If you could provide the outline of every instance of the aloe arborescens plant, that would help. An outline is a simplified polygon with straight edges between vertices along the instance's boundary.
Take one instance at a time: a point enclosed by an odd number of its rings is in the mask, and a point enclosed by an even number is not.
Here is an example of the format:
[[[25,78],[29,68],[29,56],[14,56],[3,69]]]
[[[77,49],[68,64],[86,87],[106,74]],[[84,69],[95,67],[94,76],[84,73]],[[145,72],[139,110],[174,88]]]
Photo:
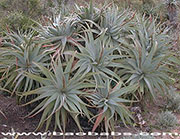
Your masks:
[[[46,120],[46,130],[47,130],[51,122],[53,116],[55,116],[55,127],[58,127],[61,131],[65,132],[68,116],[69,114],[74,120],[78,126],[80,130],[82,130],[80,125],[79,122],[78,115],[84,115],[90,118],[90,115],[87,108],[85,103],[81,100],[80,96],[85,93],[81,89],[92,87],[96,86],[95,85],[91,83],[85,82],[83,78],[86,75],[82,76],[75,71],[73,72],[72,70],[74,61],[74,57],[72,57],[70,61],[66,63],[65,67],[63,66],[65,63],[61,63],[61,60],[59,59],[58,63],[54,62],[52,64],[52,71],[49,69],[43,67],[43,65],[38,64],[34,64],[38,66],[45,77],[40,77],[36,75],[27,73],[27,77],[31,78],[43,84],[43,86],[35,90],[30,91],[23,94],[23,96],[27,96],[29,95],[36,94],[39,96],[38,97],[24,105],[30,104],[37,101],[42,100],[42,102],[28,115],[32,117],[34,116],[42,111],[44,111],[43,112],[38,128],[42,127],[43,124]]]
[[[25,72],[32,73],[38,75],[40,75],[40,71],[37,67],[33,62],[40,63],[44,65],[42,66],[47,66],[50,59],[47,52],[46,54],[42,49],[40,44],[37,44],[33,41],[34,37],[32,33],[26,34],[9,33],[7,40],[6,38],[2,44],[3,46],[1,50],[1,56],[2,58],[0,62],[2,69],[5,69],[4,75],[2,78],[7,80],[4,86],[5,89],[8,85],[13,92],[17,91],[20,92],[30,91],[31,89],[39,87],[39,84],[33,80],[25,76],[24,75]]]

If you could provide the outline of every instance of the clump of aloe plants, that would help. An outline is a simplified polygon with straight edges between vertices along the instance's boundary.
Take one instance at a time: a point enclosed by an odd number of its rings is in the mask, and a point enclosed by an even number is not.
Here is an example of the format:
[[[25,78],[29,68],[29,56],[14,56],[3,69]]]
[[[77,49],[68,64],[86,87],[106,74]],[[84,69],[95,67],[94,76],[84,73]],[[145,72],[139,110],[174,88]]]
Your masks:
[[[77,12],[66,15],[61,14],[52,18],[46,19],[46,24],[42,26],[39,22],[33,32],[20,32],[16,33],[9,30],[2,41],[0,49],[0,73],[1,77],[0,82],[4,82],[2,88],[11,91],[12,95],[16,95],[22,98],[33,95],[35,96],[32,100],[25,102],[24,106],[34,103],[38,104],[26,117],[33,117],[40,113],[42,114],[37,130],[40,129],[46,122],[46,130],[48,130],[50,125],[55,121],[54,128],[59,130],[65,132],[69,117],[74,120],[80,131],[83,130],[80,123],[80,117],[86,117],[93,125],[92,131],[94,131],[102,124],[104,125],[106,132],[115,130],[115,125],[121,122],[126,126],[132,125],[134,119],[129,109],[131,103],[136,102],[144,97],[144,95],[149,95],[155,99],[158,92],[165,93],[167,92],[170,79],[168,75],[168,57],[171,55],[168,49],[170,46],[170,39],[168,35],[168,28],[163,28],[162,24],[157,22],[154,18],[141,16],[130,10],[121,11],[114,5],[110,5],[106,6],[102,9],[95,8],[92,3],[86,7],[77,7]],[[92,112],[92,109],[96,110],[96,114]]]

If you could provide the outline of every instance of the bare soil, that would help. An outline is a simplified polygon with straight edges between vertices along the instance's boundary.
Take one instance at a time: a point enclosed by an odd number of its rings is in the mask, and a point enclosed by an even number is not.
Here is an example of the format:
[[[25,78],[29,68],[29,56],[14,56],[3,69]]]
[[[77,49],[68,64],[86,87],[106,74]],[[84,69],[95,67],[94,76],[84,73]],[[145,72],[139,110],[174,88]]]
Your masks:
[[[0,96],[0,110],[5,114],[6,118],[2,115],[0,114],[0,139],[9,139],[13,137],[7,136],[3,136],[1,133],[3,132],[5,133],[10,132],[12,133],[13,131],[21,133],[24,132],[28,133],[29,132],[34,132],[38,124],[41,115],[37,115],[37,116],[30,119],[28,118],[24,118],[30,111],[31,110],[27,107],[22,107],[16,103],[16,99],[14,98],[9,97],[1,95]],[[163,132],[163,131],[152,128],[151,125],[154,125],[156,120],[157,113],[158,113],[162,110],[161,106],[165,104],[162,104],[165,102],[162,97],[159,97],[157,102],[154,103],[150,102],[146,102],[146,108],[145,106],[144,108],[145,104],[139,104],[142,109],[142,113],[143,118],[146,122],[146,124],[141,127],[133,127],[127,128],[118,124],[117,123],[116,130],[116,131],[121,133],[128,132],[135,134],[139,133],[140,131],[147,132]],[[40,139],[43,137],[31,135],[29,136],[17,136],[17,138],[15,139]],[[78,132],[77,128],[73,122],[72,121],[68,123],[68,131]],[[68,136],[67,139],[83,139],[83,137],[75,136]],[[107,137],[97,137],[99,136],[92,137],[88,136],[90,137],[86,137],[86,139],[104,139]],[[171,139],[173,138],[170,136],[160,136],[156,138],[159,139]],[[52,136],[54,137],[48,137],[45,139],[60,139],[64,137],[58,137]],[[180,133],[180,127],[175,128],[177,129],[170,131],[172,132],[176,132]],[[178,118],[180,124],[180,114],[176,114]],[[50,130],[52,134],[53,128],[51,126]],[[173,137],[175,139],[180,139],[180,137]],[[44,132],[43,128],[40,132],[44,133]],[[119,139],[123,136],[120,136],[116,138]],[[145,109],[149,111],[145,111],[143,109]]]

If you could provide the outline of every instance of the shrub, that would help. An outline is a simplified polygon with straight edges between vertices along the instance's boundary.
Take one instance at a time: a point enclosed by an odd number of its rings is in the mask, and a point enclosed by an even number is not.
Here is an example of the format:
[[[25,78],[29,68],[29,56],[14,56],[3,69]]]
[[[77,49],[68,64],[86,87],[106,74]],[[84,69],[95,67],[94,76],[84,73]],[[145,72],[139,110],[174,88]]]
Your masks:
[[[124,125],[128,124],[132,124],[133,117],[128,109],[123,103],[127,103],[132,101],[123,98],[123,95],[128,94],[126,93],[132,92],[136,89],[137,85],[134,85],[126,87],[121,87],[122,85],[123,84],[119,83],[113,88],[111,88],[110,83],[111,83],[108,79],[103,86],[105,87],[103,88],[97,88],[97,91],[96,91],[88,96],[87,96],[95,107],[99,109],[99,111],[97,115],[94,117],[97,117],[93,128],[92,130],[95,131],[95,130],[101,122],[102,120],[105,124],[104,123],[106,131],[107,133],[109,128],[112,131],[114,131],[115,120],[115,115],[119,116],[119,117],[123,122]],[[100,85],[102,84],[101,82]],[[104,118],[104,122],[103,120]]]
[[[156,17],[158,18],[158,21],[163,21],[161,22],[167,21],[168,14],[165,2],[162,0],[142,0],[144,1],[138,0],[127,1],[125,0],[115,0],[115,3],[119,5],[118,6],[122,9],[127,8],[133,8],[131,9],[138,11],[136,12],[143,15]]]
[[[9,28],[15,30],[13,31],[17,31],[19,29],[23,30],[27,30],[31,28],[30,27],[34,25],[34,22],[31,20],[38,20],[41,16],[42,15],[46,13],[43,13],[43,6],[41,6],[40,0],[30,0],[26,1],[22,0],[2,0],[4,1],[0,2],[0,11],[2,14],[0,26],[2,28],[0,31],[2,31],[6,30],[6,26],[9,26]]]
[[[171,89],[168,91],[167,98],[167,103],[166,108],[175,112],[180,112],[180,94],[175,91],[177,90]]]
[[[5,9],[9,8],[8,7],[7,0],[2,0],[0,3],[0,8]]]
[[[76,57],[79,59],[75,68],[79,68],[79,71],[85,73],[94,72],[99,74],[94,74],[93,76],[95,80],[95,81],[100,80],[105,80],[108,78],[113,80],[116,82],[121,79],[119,77],[113,70],[109,69],[112,67],[112,68],[116,67],[116,63],[112,61],[121,57],[121,55],[117,55],[112,53],[116,50],[117,50],[117,47],[109,47],[109,45],[104,43],[102,39],[103,37],[104,39],[104,35],[97,37],[99,38],[94,39],[93,36],[92,30],[85,32],[85,34],[86,38],[83,38],[85,43],[85,45],[83,46],[79,44],[77,44],[77,48],[78,47],[80,52],[78,53],[77,53]]]
[[[41,45],[34,42],[34,32],[24,33],[24,34],[19,32],[18,34],[13,32],[11,33],[12,32],[8,33],[7,34],[7,35],[2,43],[1,52],[0,66],[4,71],[4,75],[2,78],[7,81],[6,82],[4,86],[5,89],[8,85],[8,87],[13,93],[16,91],[23,91],[21,92],[29,91],[34,88],[36,88],[40,86],[41,85],[25,76],[24,77],[24,73],[32,73],[36,75],[40,75],[40,71],[39,70],[34,63],[40,63],[44,65],[44,66],[48,66],[49,64],[47,63],[50,58],[48,55],[49,53],[43,51]]]
[[[178,123],[178,121],[176,117],[173,113],[169,111],[164,111],[166,112],[162,112],[158,115],[156,125],[159,127],[157,128],[164,129],[170,130],[176,127]]]
[[[69,115],[73,118],[80,130],[82,131],[81,127],[79,122],[78,115],[84,115],[88,117],[89,120],[90,118],[90,113],[87,108],[87,104],[86,104],[81,100],[80,96],[85,93],[83,89],[96,86],[94,84],[87,82],[85,82],[84,75],[79,74],[78,71],[72,71],[73,64],[74,60],[74,56],[66,63],[66,67],[64,65],[59,58],[58,62],[53,61],[52,64],[52,72],[51,70],[46,68],[41,64],[35,64],[38,66],[42,73],[45,77],[40,77],[36,75],[28,73],[27,72],[27,77],[28,77],[42,83],[43,86],[35,90],[24,93],[23,96],[27,96],[29,95],[36,94],[39,96],[26,104],[24,105],[30,104],[39,100],[43,100],[30,114],[29,112],[29,116],[33,117],[34,116],[42,111],[43,111],[43,113],[37,129],[41,128],[45,121],[46,121],[46,130],[48,130],[48,128],[51,122],[53,116],[55,116],[55,127],[58,127],[60,131],[64,131],[65,133],[68,116]]]
[[[1,20],[1,24],[0,25],[3,30],[1,31],[5,31],[7,27],[15,31],[20,30],[18,29],[25,30],[29,30],[34,24],[34,23],[31,18],[30,18],[26,16],[21,12],[13,12],[7,15],[7,16],[2,18]]]
[[[125,10],[119,11],[118,7],[114,5],[112,7],[108,7],[108,8],[104,10],[104,13],[102,17],[100,23],[100,27],[98,28],[104,29],[106,30],[104,38],[104,41],[106,41],[106,43],[111,43],[113,45],[120,42],[126,33],[130,30],[132,25],[130,21],[132,20],[135,14],[135,13],[130,12],[129,10]]]
[[[50,50],[51,51],[55,51],[54,56],[60,53],[62,54],[71,41],[75,39],[73,39],[74,33],[78,32],[77,31],[76,25],[77,27],[77,21],[73,18],[69,17],[65,17],[61,14],[58,14],[60,15],[54,17],[53,19],[47,18],[46,21],[47,19],[46,25],[42,26],[40,23],[39,26],[37,29],[39,36],[41,40],[40,40],[44,45],[45,46],[52,46]]]
[[[138,15],[129,10],[121,13],[116,6],[106,6],[102,9],[96,9],[91,3],[86,7],[78,7],[78,13],[65,15],[56,17],[52,20],[47,19],[43,25],[36,22],[39,25],[37,31],[30,32],[29,30],[18,33],[11,32],[8,28],[8,33],[6,33],[1,44],[0,50],[0,68],[1,78],[5,83],[4,88],[16,93],[19,96],[24,97],[35,95],[33,100],[25,102],[26,105],[36,102],[37,106],[29,113],[28,117],[32,117],[42,112],[42,116],[37,129],[42,127],[46,122],[46,130],[48,130],[50,124],[55,120],[55,127],[65,133],[67,121],[71,116],[81,131],[82,129],[79,121],[80,117],[85,117],[94,124],[92,130],[95,131],[100,124],[104,125],[106,132],[109,130],[115,131],[114,126],[116,121],[121,121],[126,127],[133,122],[133,118],[128,108],[130,103],[133,103],[134,98],[128,96],[135,96],[136,100],[138,99],[138,93],[142,99],[143,94],[151,94],[155,99],[158,92],[167,92],[170,82],[168,64],[169,59],[172,55],[169,54],[170,40],[167,34],[169,30],[159,23],[152,17],[147,18],[144,16]],[[92,109],[98,113],[92,113],[87,109]],[[134,16],[129,16],[132,12]]]
[[[125,51],[128,55],[127,59],[123,59],[119,62],[120,64],[122,69],[118,71],[119,74],[125,82],[126,83],[133,84],[138,82],[139,83],[139,87],[138,91],[140,96],[146,92],[150,92],[151,96],[156,99],[156,95],[155,90],[156,89],[162,93],[167,91],[168,87],[167,86],[170,82],[170,78],[167,73],[168,69],[167,70],[168,65],[164,63],[169,55],[169,52],[168,47],[170,47],[169,42],[170,44],[170,40],[167,34],[168,29],[164,29],[162,30],[159,26],[161,25],[156,25],[155,20],[146,19],[145,17],[141,18],[140,19],[137,15],[137,23],[134,28],[134,32],[132,29],[131,32],[132,34],[127,37],[127,42],[122,41],[123,46],[125,47]]]
[[[98,22],[100,19],[102,12],[101,14],[101,10],[93,6],[93,2],[91,0],[90,4],[87,4],[86,7],[81,6],[80,8],[77,4],[76,6],[78,18],[83,22],[88,20],[90,21],[94,21],[92,22],[98,23]]]
[[[0,5],[6,5],[6,11],[9,11],[10,13],[17,12],[21,12],[25,15],[32,18],[36,18],[39,17],[38,14],[43,14],[41,13],[42,11],[42,6],[41,8],[40,3],[41,5],[40,0],[30,0],[26,1],[22,0],[4,0],[0,3],[3,3]]]

